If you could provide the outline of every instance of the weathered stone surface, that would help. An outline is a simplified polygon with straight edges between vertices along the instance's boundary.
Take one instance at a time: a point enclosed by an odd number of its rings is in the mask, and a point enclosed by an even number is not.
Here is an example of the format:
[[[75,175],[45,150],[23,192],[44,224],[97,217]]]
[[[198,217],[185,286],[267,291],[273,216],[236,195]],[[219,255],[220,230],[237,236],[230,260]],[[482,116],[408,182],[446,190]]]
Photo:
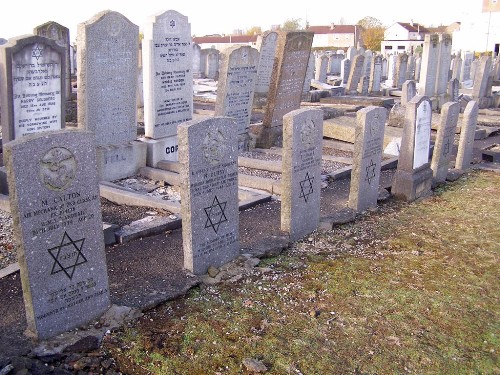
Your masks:
[[[369,87],[368,91],[371,93],[378,93],[380,92],[380,88],[382,76],[382,56],[380,55],[376,55],[372,60],[371,64],[370,77]]]
[[[27,36],[9,39],[9,42],[0,47],[0,102],[3,144],[28,134],[33,134],[45,131],[59,130],[65,126],[65,73],[66,69],[65,50],[54,41],[40,36]]]
[[[439,46],[438,59],[436,80],[435,87],[435,95],[437,96],[442,95],[446,93],[449,79],[449,74],[451,63],[451,59],[452,39],[450,34],[439,34]]]
[[[434,96],[435,89],[440,47],[439,46],[439,34],[428,34],[425,35],[423,51],[419,75],[420,77],[418,87],[418,94],[422,96],[424,95],[430,97]]]
[[[5,145],[5,149],[10,190],[11,210],[14,220],[26,313],[29,333],[43,340],[86,323],[102,314],[109,306],[110,302],[99,195],[93,136],[90,132],[62,131],[52,133],[27,136]]]
[[[357,55],[352,62],[349,77],[347,82],[346,91],[349,94],[356,94],[358,85],[362,75],[362,70],[364,62],[364,55]]]
[[[479,61],[479,65],[475,73],[474,78],[474,83],[472,91],[472,97],[476,100],[488,96],[487,94],[488,78],[491,70],[492,62],[490,56],[481,56]]]
[[[178,126],[180,172],[181,180],[181,205],[184,254],[184,264],[185,268],[196,274],[205,274],[210,265],[217,267],[231,260],[239,254],[239,237],[238,230],[239,226],[238,205],[237,134],[235,125],[232,119],[224,117],[216,117],[204,120],[191,121]]]
[[[467,105],[463,115],[459,144],[456,158],[455,167],[457,169],[465,170],[469,168],[472,160],[472,154],[474,142],[474,136],[477,123],[478,111],[478,105],[476,101],[470,101]]]
[[[441,110],[441,120],[439,125],[435,142],[431,166],[432,171],[433,169],[433,184],[438,184],[445,181],[448,173],[449,163],[452,152],[456,127],[457,126],[460,109],[459,103],[455,102],[449,102],[444,104]]]
[[[89,20],[78,25],[78,46],[77,50],[78,66],[78,127],[92,131],[96,136],[96,142],[97,146],[112,145],[120,145],[136,139],[137,135],[137,110],[138,60],[138,48],[139,28],[118,12],[106,11],[97,14]]]
[[[255,88],[255,93],[262,94],[268,94],[270,84],[277,44],[278,34],[274,31],[268,31],[263,34],[258,36],[257,43],[257,50],[260,52],[259,59],[257,77]]]
[[[144,81],[144,108],[145,136],[155,139],[176,135],[178,124],[192,119],[193,109],[193,77],[192,62],[193,50],[190,24],[187,17],[174,10],[170,10],[151,17],[150,21],[144,29],[144,38],[142,42]]]
[[[281,229],[289,233],[291,241],[295,241],[315,230],[318,226],[320,213],[321,173],[322,140],[323,132],[323,115],[321,110],[313,109],[302,109],[291,112],[284,117],[284,130],[282,164],[283,163],[281,201]]]
[[[352,168],[349,201],[348,205],[356,211],[361,212],[369,208],[376,206],[377,202],[384,138],[385,123],[387,116],[387,109],[380,107],[367,107],[357,112],[357,123],[354,147],[353,164]]]

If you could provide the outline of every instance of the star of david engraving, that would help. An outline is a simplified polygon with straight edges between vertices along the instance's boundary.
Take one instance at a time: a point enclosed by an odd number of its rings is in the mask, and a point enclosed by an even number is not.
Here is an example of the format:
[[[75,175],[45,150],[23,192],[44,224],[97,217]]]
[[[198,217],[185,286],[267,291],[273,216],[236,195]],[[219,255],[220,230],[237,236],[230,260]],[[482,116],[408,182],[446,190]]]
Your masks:
[[[375,170],[376,164],[376,162],[375,164],[371,158],[370,163],[366,168],[366,174],[365,181],[369,181],[368,182],[370,185],[372,181],[376,176]]]
[[[43,56],[43,49],[38,43],[33,47],[32,52],[32,57],[35,57],[38,62],[39,58]]]
[[[175,20],[171,20],[169,24],[169,25],[172,29],[175,28],[176,24]]]
[[[443,154],[443,156],[447,156],[450,151],[450,142],[448,137],[446,140],[446,142],[443,146],[442,156]]]
[[[205,208],[204,208],[207,219],[204,228],[209,228],[211,227],[216,234],[218,232],[219,226],[223,223],[228,221],[225,214],[225,210],[227,202],[219,202],[217,196],[215,196],[211,205]]]
[[[314,179],[314,177],[309,176],[309,173],[307,172],[305,177],[304,180],[300,181],[300,186],[301,190],[299,198],[303,198],[305,202],[306,204],[310,195],[314,193],[313,183]]]
[[[82,252],[82,248],[85,240],[84,238],[74,241],[65,231],[60,244],[47,250],[54,260],[54,263],[52,267],[51,274],[52,275],[62,272],[70,279],[73,277],[76,267],[87,262],[86,258]]]

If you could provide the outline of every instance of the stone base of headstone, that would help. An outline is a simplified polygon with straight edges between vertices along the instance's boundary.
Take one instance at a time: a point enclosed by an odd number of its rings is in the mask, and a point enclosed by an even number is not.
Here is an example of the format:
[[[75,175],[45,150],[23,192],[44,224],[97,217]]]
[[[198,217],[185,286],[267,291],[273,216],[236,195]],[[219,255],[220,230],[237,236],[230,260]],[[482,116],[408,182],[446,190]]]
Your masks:
[[[430,195],[431,191],[432,177],[433,173],[429,162],[419,168],[411,172],[401,170],[397,170],[395,174],[391,190],[392,195],[399,199],[410,202],[422,197]]]
[[[8,189],[7,176],[6,167],[2,166],[1,168],[0,166],[0,194],[7,195],[8,195]]]
[[[177,136],[168,137],[157,139],[145,138],[141,138],[138,140],[147,146],[147,150],[146,165],[150,167],[156,168],[159,162],[163,160],[174,161],[178,161],[178,145]]]
[[[283,131],[281,126],[275,127],[268,127],[264,126],[258,137],[256,141],[256,147],[261,148],[282,147],[283,135]]]
[[[99,178],[102,181],[111,181],[132,176],[138,173],[139,169],[146,165],[146,153],[147,147],[144,143],[137,141],[133,141],[128,144],[117,146],[100,146],[96,148],[98,172]]]

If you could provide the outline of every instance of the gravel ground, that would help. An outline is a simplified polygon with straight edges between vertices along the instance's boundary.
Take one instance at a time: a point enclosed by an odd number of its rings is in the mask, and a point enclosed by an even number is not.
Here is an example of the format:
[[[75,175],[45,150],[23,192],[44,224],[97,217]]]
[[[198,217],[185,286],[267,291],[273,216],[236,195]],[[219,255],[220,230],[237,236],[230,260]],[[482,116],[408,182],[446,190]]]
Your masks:
[[[336,149],[331,148],[327,147],[323,147],[323,154],[325,155],[341,157],[352,158],[353,156],[353,152],[351,151],[347,151]]]
[[[0,210],[0,269],[4,268],[4,267],[17,261],[16,257],[15,248],[13,241],[13,223],[12,218],[10,214]]]

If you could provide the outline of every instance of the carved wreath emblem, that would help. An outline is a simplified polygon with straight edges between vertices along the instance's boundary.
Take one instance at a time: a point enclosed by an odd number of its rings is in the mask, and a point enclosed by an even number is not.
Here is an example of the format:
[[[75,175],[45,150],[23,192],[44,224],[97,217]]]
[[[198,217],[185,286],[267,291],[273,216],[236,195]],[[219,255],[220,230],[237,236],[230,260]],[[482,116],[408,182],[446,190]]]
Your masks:
[[[206,161],[211,165],[216,165],[220,163],[226,153],[227,145],[227,141],[222,132],[218,129],[213,129],[208,132],[203,141],[202,145],[203,155]]]
[[[70,186],[76,175],[76,161],[74,155],[67,149],[63,147],[54,147],[47,152],[40,160],[40,177],[43,184],[46,187],[50,190],[59,191],[65,190]]]

